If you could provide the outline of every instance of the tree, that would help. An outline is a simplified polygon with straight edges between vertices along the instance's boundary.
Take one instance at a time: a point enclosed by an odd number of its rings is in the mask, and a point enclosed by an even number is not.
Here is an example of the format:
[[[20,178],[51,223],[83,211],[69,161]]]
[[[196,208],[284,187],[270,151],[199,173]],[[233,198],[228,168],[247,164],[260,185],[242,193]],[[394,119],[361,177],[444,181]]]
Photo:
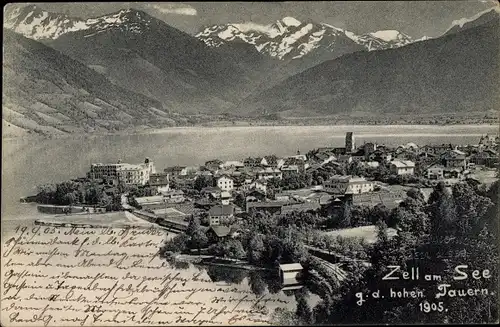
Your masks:
[[[249,274],[249,284],[253,293],[258,296],[260,296],[264,294],[266,289],[266,284],[265,282],[259,273],[260,272],[254,271],[250,271]]]
[[[241,259],[245,257],[246,253],[240,241],[236,239],[229,239],[223,243],[223,247],[225,256],[236,259]]]
[[[166,241],[163,246],[160,252],[163,253],[168,252],[166,251],[177,253],[181,253],[187,250],[188,248],[189,237],[184,233],[182,233],[177,235],[171,239]]]
[[[189,238],[189,248],[197,248],[199,255],[201,252],[201,248],[206,246],[208,242],[208,239],[205,233],[201,228],[199,218],[192,215],[189,222],[186,232],[186,234]]]
[[[248,245],[248,258],[251,263],[257,264],[261,264],[262,262],[263,257],[265,249],[264,240],[264,238],[262,234],[254,234],[251,238]]]
[[[348,199],[347,201],[344,202],[343,207],[341,218],[339,225],[340,228],[346,228],[351,227],[352,207],[352,206]]]
[[[379,221],[383,221],[386,223],[388,222],[391,212],[384,204],[380,203],[379,203],[371,209],[369,216],[371,217],[371,224],[375,224]]]
[[[422,203],[422,205],[425,201],[424,195],[423,194],[419,189],[415,188],[411,188],[407,193],[407,196],[416,200]]]
[[[205,175],[201,175],[195,178],[194,187],[197,191],[201,191],[204,188],[210,186],[210,182],[207,177],[203,176]]]
[[[301,290],[295,293],[296,303],[297,301],[296,315],[298,319],[303,323],[301,324],[310,325],[312,322],[312,311],[307,301],[307,294],[305,290],[301,288]]]
[[[454,206],[454,201],[451,193],[446,188],[443,183],[439,183],[434,189],[429,198],[426,210],[431,217],[433,217],[430,222],[430,234],[433,241],[441,241],[449,232],[449,228],[454,228],[453,226],[456,219],[455,215],[456,209]]]

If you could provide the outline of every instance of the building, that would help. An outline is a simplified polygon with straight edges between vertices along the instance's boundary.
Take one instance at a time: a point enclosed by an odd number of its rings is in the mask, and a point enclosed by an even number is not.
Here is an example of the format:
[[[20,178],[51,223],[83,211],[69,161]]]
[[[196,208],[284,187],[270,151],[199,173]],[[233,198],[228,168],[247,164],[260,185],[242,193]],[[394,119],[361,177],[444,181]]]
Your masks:
[[[99,179],[110,180],[115,183],[122,182],[127,185],[145,185],[149,180],[150,174],[155,173],[156,171],[153,162],[150,162],[148,157],[142,164],[134,164],[122,163],[106,164],[100,163],[92,164],[89,173],[87,174],[90,179]]]
[[[359,206],[374,207],[378,205],[382,205],[391,210],[395,208],[407,197],[405,191],[393,191],[383,190],[383,191],[371,193],[359,194],[352,195],[349,199],[345,199],[351,201],[352,205]]]
[[[445,167],[441,165],[437,164],[435,164],[427,168],[426,173],[426,175],[427,179],[432,180],[437,180],[444,179],[444,173]]]
[[[355,139],[353,133],[354,132],[347,132],[346,135],[345,141],[345,145],[346,153],[350,153],[354,152],[355,148]]]
[[[234,217],[234,206],[230,205],[216,205],[209,209],[209,222],[210,226],[215,226],[219,225],[228,224]]]
[[[206,187],[201,190],[201,193],[204,197],[209,199],[213,201],[217,201],[221,199],[222,190],[218,187],[214,187],[208,186],[210,187]]]
[[[222,169],[240,169],[244,167],[244,165],[242,162],[238,161],[225,161],[221,166]]]
[[[152,187],[156,188],[156,189],[158,193],[167,192],[170,190],[169,178],[169,174],[164,172],[162,173],[156,173],[150,174],[149,181],[149,185]]]
[[[304,159],[305,156],[300,155],[302,156],[294,156],[286,158],[282,167],[291,166],[296,166],[299,168],[299,172],[301,173],[305,172],[305,170],[309,168],[309,163],[307,163],[306,159]]]
[[[227,226],[215,225],[217,226],[210,226],[210,228],[206,231],[206,235],[210,243],[216,243],[222,241],[231,237],[231,228]]]
[[[282,213],[282,209],[286,202],[280,201],[255,202],[251,202],[247,201],[246,206],[246,210],[248,213],[265,212],[266,212],[272,215],[275,214],[280,214]]]
[[[480,138],[479,145],[481,147],[492,147],[496,146],[499,140],[499,136],[486,134]]]
[[[363,151],[366,158],[377,149],[377,145],[374,143],[368,142],[363,145]]]
[[[274,155],[269,155],[271,156],[266,156],[263,158],[265,161],[265,166],[277,168],[278,164],[278,162],[279,158],[278,158]]]
[[[376,161],[364,161],[366,162],[362,162],[361,165],[365,167],[376,168],[380,166],[380,163]]]
[[[217,180],[217,186],[223,191],[232,191],[234,188],[234,180],[230,177],[226,175],[221,175]]]
[[[299,167],[296,165],[292,165],[288,166],[285,166],[281,168],[281,170],[283,178],[286,178],[294,175],[298,175],[300,170],[299,171]]]
[[[333,194],[358,194],[372,192],[374,191],[375,183],[372,181],[368,181],[362,177],[355,177],[348,175],[346,176],[336,175],[331,177],[331,178],[324,182],[323,187],[325,192]]]
[[[469,159],[469,163],[472,163],[476,165],[483,165],[487,167],[493,168],[496,164],[497,165],[499,161],[499,156],[497,151],[490,149],[486,149],[488,150],[481,151],[473,154]]]
[[[171,166],[173,167],[168,167],[164,169],[164,172],[169,174],[169,175],[173,177],[176,177],[182,174],[180,173],[187,167],[183,166]]]
[[[421,147],[419,151],[420,153],[424,153],[428,155],[440,155],[448,151],[453,149],[452,145],[450,144],[443,144],[439,145],[425,145]]]
[[[152,196],[140,197],[136,197],[135,200],[140,207],[151,205],[162,204],[165,202],[164,199],[164,197],[160,195],[161,196]]]
[[[390,171],[393,173],[397,175],[414,175],[415,165],[416,164],[411,161],[407,160],[394,160],[391,162]]]
[[[466,155],[464,152],[454,149],[456,150],[450,150],[446,152],[442,155],[441,160],[442,163],[445,168],[460,168],[465,170],[467,166],[466,161]]]
[[[181,190],[170,190],[166,192],[162,192],[162,194],[166,203],[181,203],[185,201],[184,192]]]
[[[350,164],[353,160],[352,156],[349,154],[345,154],[347,155],[339,155],[337,161],[338,162],[342,164]]]
[[[261,191],[265,194],[267,194],[267,180],[265,179],[259,179],[255,181],[250,185],[250,190],[253,189],[255,189]]]
[[[297,288],[295,289],[301,288],[303,283],[301,279],[302,275],[304,269],[300,263],[293,263],[289,264],[280,264],[279,269],[279,273],[282,285],[288,289]]]
[[[186,166],[180,171],[179,175],[182,176],[192,176],[197,174],[201,169],[201,167],[199,166]]]
[[[268,163],[265,157],[259,158],[254,158],[250,157],[246,159],[245,159],[243,163],[245,167],[251,167],[249,168],[257,167],[268,166]]]
[[[227,191],[222,191],[220,195],[221,203],[223,205],[229,205],[232,199],[232,198],[231,194]]]
[[[392,159],[392,154],[390,153],[386,150],[379,148],[373,152],[368,156],[368,160],[371,161],[376,161],[380,163],[386,162],[390,162]]]
[[[276,168],[271,168],[269,167],[258,171],[257,176],[257,178],[266,180],[275,178],[278,179],[282,179],[283,177],[282,171]]]
[[[266,193],[259,189],[252,189],[251,191],[246,194],[246,201],[249,202],[253,202],[258,201],[260,202],[265,201],[267,200]]]
[[[204,163],[205,168],[211,171],[216,171],[221,168],[221,167],[223,163],[221,160],[217,159],[213,159],[208,161]]]
[[[433,186],[442,181],[447,185],[452,185],[459,182],[463,179],[463,168],[448,168],[438,163],[436,163],[426,168],[425,173],[430,185]]]
[[[236,225],[234,225],[230,227],[228,226],[210,226],[210,228],[206,231],[206,235],[210,243],[215,243],[231,238],[237,238],[240,234],[240,227]]]

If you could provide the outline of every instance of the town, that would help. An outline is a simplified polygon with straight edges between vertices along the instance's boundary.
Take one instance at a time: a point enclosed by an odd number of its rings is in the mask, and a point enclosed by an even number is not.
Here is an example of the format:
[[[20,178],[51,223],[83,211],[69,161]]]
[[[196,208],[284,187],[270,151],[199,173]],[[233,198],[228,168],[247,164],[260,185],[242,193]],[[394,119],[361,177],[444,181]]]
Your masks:
[[[93,163],[86,176],[62,183],[40,186],[38,194],[24,200],[38,203],[38,211],[57,215],[52,219],[40,219],[34,223],[67,227],[102,227],[141,222],[147,226],[163,229],[167,236],[158,253],[174,267],[203,266],[214,274],[213,268],[231,269],[233,273],[219,272],[213,277],[232,283],[241,281],[245,276],[234,271],[248,271],[253,291],[260,295],[266,288],[273,293],[281,291],[295,294],[300,308],[308,291],[317,295],[323,300],[318,306],[342,305],[342,300],[332,300],[338,294],[354,293],[356,289],[349,286],[361,277],[374,284],[389,273],[391,267],[413,264],[426,274],[439,276],[439,269],[425,264],[440,250],[455,260],[443,264],[463,264],[460,255],[448,254],[450,244],[457,248],[475,246],[469,234],[486,240],[485,247],[495,235],[497,199],[499,136],[482,135],[476,145],[458,145],[448,144],[419,146],[413,142],[395,147],[366,142],[357,146],[353,132],[347,132],[344,147],[323,147],[282,157],[271,155],[226,161],[212,159],[199,166],[171,166],[159,171],[148,157],[141,164],[118,163]],[[308,309],[298,315],[305,321],[310,321],[312,313]],[[477,264],[485,269],[489,268],[491,259]],[[390,285],[396,289],[409,289],[409,285]],[[436,291],[429,283],[425,295]],[[317,312],[315,320],[328,319]]]
[[[371,143],[365,143],[357,147],[353,133],[347,132],[344,147],[327,147],[315,149],[305,154],[298,153],[281,158],[272,155],[235,161],[210,160],[199,166],[172,166],[159,173],[148,157],[141,164],[115,163],[96,163],[91,166],[86,178],[100,185],[105,194],[114,195],[118,189],[127,194],[127,201],[121,201],[123,207],[144,218],[171,229],[182,231],[186,229],[191,215],[203,217],[201,224],[211,228],[211,232],[223,238],[229,235],[232,226],[256,212],[266,212],[270,214],[281,214],[340,207],[347,203],[354,206],[373,207],[380,204],[390,209],[398,206],[410,188],[430,189],[442,181],[447,187],[473,178],[481,172],[495,167],[498,163],[499,137],[487,135],[480,138],[478,145],[428,145],[420,147],[413,143],[392,147]],[[57,203],[74,205],[79,201],[78,196],[74,196],[69,203]]]
[[[199,166],[172,166],[158,172],[153,162],[147,157],[142,164],[116,163],[93,163],[86,177],[60,184],[42,187],[36,198],[37,202],[50,205],[40,206],[40,210],[61,210],[62,204],[62,213],[128,211],[138,217],[163,227],[174,233],[185,233],[194,219],[204,235],[195,250],[206,254],[211,245],[237,240],[243,229],[251,230],[256,216],[285,217],[297,215],[313,222],[307,232],[308,245],[318,244],[318,235],[335,234],[337,230],[348,230],[355,234],[377,233],[374,226],[382,216],[392,228],[390,211],[396,208],[407,197],[410,190],[419,190],[426,198],[440,182],[447,187],[467,181],[480,184],[482,175],[494,179],[494,167],[498,164],[499,136],[483,135],[477,145],[427,145],[420,147],[413,143],[393,147],[367,142],[357,146],[352,131],[345,135],[345,147],[325,147],[280,158],[274,155],[232,161],[210,160]],[[244,257],[243,251],[237,251],[239,259]],[[220,248],[217,253],[225,253]]]

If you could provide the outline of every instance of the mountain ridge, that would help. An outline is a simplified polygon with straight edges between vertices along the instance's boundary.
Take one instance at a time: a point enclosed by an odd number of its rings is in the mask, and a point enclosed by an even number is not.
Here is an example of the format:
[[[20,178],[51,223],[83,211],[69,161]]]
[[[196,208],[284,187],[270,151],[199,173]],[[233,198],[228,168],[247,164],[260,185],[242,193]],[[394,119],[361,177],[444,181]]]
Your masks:
[[[129,91],[111,83],[106,77],[50,47],[11,31],[4,29],[3,82],[3,119],[8,123],[23,129],[30,130],[43,134],[59,134],[89,131],[111,131],[137,125],[159,126],[158,124],[175,124],[173,117],[159,102],[143,95]]]
[[[379,51],[353,53],[325,62],[287,79],[274,87],[246,99],[246,105],[234,109],[239,112],[255,115],[262,115],[284,112],[306,112],[311,115],[330,114],[345,114],[350,115],[358,113],[370,114],[411,113],[415,115],[433,112],[465,112],[474,108],[484,112],[497,109],[498,99],[494,96],[498,78],[498,36],[499,26],[497,18],[484,24],[435,39],[414,43],[403,47]]]

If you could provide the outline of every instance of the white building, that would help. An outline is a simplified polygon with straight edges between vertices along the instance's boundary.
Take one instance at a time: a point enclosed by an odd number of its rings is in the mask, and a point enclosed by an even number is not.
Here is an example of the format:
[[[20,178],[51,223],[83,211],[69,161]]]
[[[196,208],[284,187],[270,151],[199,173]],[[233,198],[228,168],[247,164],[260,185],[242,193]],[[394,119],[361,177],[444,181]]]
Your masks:
[[[119,163],[109,164],[97,163],[91,165],[90,171],[87,176],[92,179],[110,179],[117,182],[121,181],[127,185],[144,185],[149,181],[150,175],[156,173],[156,171],[153,162],[150,162],[148,158],[146,158],[143,164],[138,164]]]
[[[397,175],[414,175],[415,165],[416,164],[411,161],[407,160],[392,160],[390,168],[391,172],[396,174]]]
[[[323,187],[326,192],[334,194],[357,194],[373,192],[374,191],[375,183],[372,181],[368,181],[362,177],[354,177],[349,175],[347,176],[335,175],[328,180],[323,183]]]
[[[161,193],[170,191],[169,175],[170,174],[162,172],[164,173],[154,173],[150,174],[149,179],[149,185],[155,188],[158,193]]]
[[[279,273],[282,284],[288,289],[298,289],[303,286],[303,282],[301,279],[303,271],[303,266],[299,263],[292,263],[290,264],[280,264],[279,269]]]
[[[209,213],[209,222],[210,226],[215,226],[227,223],[229,221],[234,217],[234,207],[231,205],[218,205],[211,207],[208,213]]]
[[[234,180],[228,176],[224,175],[223,175],[217,179],[217,186],[223,191],[232,191],[234,188]]]
[[[267,194],[267,180],[265,179],[259,179],[255,181],[250,185],[250,189],[255,189],[260,191],[264,193],[265,194]]]
[[[232,198],[231,194],[227,191],[222,191],[220,197],[222,206],[223,205],[229,205],[232,199]]]

